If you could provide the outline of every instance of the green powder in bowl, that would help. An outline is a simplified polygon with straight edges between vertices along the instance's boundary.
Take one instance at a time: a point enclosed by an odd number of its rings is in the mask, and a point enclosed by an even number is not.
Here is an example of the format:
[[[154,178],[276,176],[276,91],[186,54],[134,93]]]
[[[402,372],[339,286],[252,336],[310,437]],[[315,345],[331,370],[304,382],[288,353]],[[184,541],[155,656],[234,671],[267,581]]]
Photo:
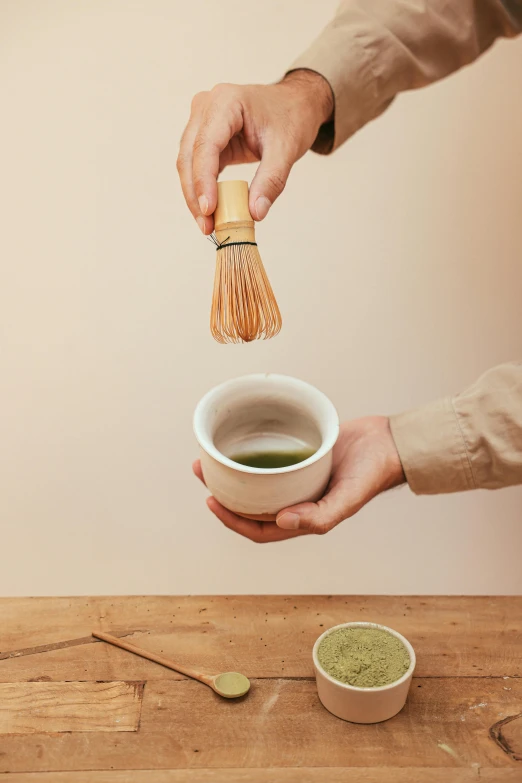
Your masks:
[[[397,637],[379,628],[352,627],[339,629],[331,632],[320,643],[317,654],[322,669],[333,678],[343,683],[358,687],[368,688],[388,685],[403,677],[410,665],[410,656],[404,644]]]

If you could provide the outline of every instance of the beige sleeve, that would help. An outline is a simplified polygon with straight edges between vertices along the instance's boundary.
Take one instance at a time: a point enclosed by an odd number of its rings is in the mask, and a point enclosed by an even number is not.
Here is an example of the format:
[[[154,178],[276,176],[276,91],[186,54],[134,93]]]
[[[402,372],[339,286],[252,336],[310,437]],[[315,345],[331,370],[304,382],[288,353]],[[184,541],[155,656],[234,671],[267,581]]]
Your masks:
[[[522,483],[522,362],[514,362],[491,369],[478,379],[469,389],[453,398],[448,398],[390,418],[391,428],[409,486],[417,494],[434,494],[455,492],[478,488],[495,489]]]
[[[327,153],[336,148],[368,122],[382,113],[398,93],[427,85],[446,76],[479,57],[497,38],[515,36],[522,31],[522,0],[343,0],[334,18],[310,47],[294,62],[289,70],[306,69],[316,71],[327,79],[331,86],[335,100],[334,120],[323,126],[312,148],[317,152]]]

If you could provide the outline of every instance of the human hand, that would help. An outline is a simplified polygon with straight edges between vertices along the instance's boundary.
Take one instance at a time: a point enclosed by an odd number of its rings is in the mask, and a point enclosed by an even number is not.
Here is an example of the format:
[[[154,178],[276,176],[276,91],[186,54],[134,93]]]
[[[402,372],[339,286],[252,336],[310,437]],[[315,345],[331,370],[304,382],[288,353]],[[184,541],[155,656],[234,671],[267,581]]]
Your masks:
[[[330,118],[333,110],[333,96],[328,82],[317,73],[305,70],[297,70],[287,75],[280,83],[272,85],[245,85],[219,84],[210,91],[197,94],[192,101],[190,118],[181,140],[177,166],[186,202],[203,233],[210,234],[214,227],[213,215],[217,201],[217,176],[228,165],[261,161],[250,188],[249,209],[254,220],[262,220],[275,200],[282,192],[293,164],[311,147],[322,124]]]
[[[333,451],[333,471],[329,485],[323,498],[317,503],[303,503],[283,510],[278,514],[277,523],[250,521],[227,510],[213,497],[208,498],[207,505],[225,526],[257,543],[267,543],[309,534],[324,534],[344,520],[352,516],[374,497],[384,491],[405,482],[405,477],[387,417],[368,417],[341,424],[339,437]],[[194,474],[204,482],[201,465],[198,460],[193,466]]]

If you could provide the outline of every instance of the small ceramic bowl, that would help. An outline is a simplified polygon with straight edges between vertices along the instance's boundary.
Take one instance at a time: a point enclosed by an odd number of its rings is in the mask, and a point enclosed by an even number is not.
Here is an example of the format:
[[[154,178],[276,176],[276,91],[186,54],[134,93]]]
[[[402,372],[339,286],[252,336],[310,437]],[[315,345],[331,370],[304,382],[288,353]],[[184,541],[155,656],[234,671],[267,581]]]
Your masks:
[[[332,450],[339,433],[339,418],[331,401],[321,392],[306,382],[291,377],[275,374],[253,374],[228,381],[208,392],[199,403],[194,414],[194,432],[200,447],[200,456],[204,478],[209,491],[227,509],[247,518],[274,521],[279,510],[301,502],[316,501],[322,496],[330,478],[332,467]],[[313,451],[313,455],[299,463],[287,467],[266,469],[244,465],[234,461],[230,457],[258,451],[298,451],[305,449]]]
[[[407,639],[393,629],[377,624],[365,622],[351,622],[332,627],[323,633],[317,640],[313,649],[313,660],[319,697],[324,707],[337,717],[350,722],[367,724],[384,721],[396,715],[404,707],[410,687],[416,663],[416,657],[413,648]],[[388,632],[400,640],[406,648],[410,657],[410,666],[403,676],[391,684],[379,687],[365,688],[348,685],[335,679],[323,670],[318,659],[318,650],[323,638],[340,628],[376,628]]]

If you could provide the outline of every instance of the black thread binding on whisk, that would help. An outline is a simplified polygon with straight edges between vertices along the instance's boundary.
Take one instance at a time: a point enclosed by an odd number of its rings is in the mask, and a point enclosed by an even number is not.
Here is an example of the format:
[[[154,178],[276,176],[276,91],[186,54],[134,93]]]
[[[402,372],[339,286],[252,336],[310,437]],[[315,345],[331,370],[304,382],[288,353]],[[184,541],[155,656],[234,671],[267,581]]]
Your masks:
[[[244,241],[232,242],[228,242],[230,236],[225,239],[220,243],[214,233],[212,233],[207,239],[213,243],[216,247],[216,251],[217,251],[226,245],[228,247],[234,246],[245,245],[257,246],[257,242]]]

